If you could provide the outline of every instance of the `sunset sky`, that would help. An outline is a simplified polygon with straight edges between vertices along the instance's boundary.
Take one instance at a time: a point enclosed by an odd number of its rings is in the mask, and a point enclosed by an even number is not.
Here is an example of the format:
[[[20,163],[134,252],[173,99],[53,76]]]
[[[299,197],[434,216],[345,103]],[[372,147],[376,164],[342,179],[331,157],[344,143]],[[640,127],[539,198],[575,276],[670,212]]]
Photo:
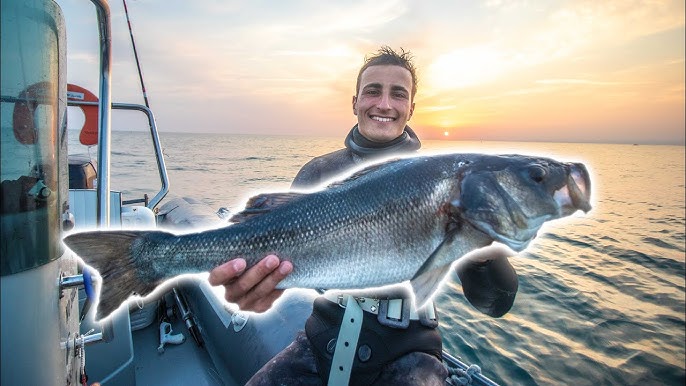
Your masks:
[[[161,131],[344,136],[356,121],[351,105],[357,72],[366,54],[373,53],[383,44],[412,51],[420,75],[415,114],[409,124],[424,138],[460,140],[493,140],[684,144],[685,128],[684,71],[684,0],[525,1],[521,0],[449,1],[371,0],[323,1],[127,0],[127,4],[150,103]],[[67,23],[69,81],[97,92],[97,30],[94,7],[86,0],[59,1]],[[143,103],[122,2],[110,1],[114,41],[113,98],[115,102]]]

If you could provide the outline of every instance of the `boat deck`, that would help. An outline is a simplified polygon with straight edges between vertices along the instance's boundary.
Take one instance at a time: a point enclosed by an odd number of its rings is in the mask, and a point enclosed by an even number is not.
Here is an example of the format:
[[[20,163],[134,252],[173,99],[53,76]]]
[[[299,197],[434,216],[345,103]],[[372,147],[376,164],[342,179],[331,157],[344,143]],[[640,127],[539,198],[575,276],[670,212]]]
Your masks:
[[[143,329],[133,332],[136,384],[145,385],[163,384],[168,385],[193,385],[204,386],[227,385],[240,385],[232,379],[230,375],[219,371],[214,364],[210,355],[204,348],[197,345],[181,320],[177,319],[172,322],[172,334],[183,333],[186,338],[185,342],[178,345],[166,344],[163,353],[158,353],[159,339],[159,324],[155,323]]]

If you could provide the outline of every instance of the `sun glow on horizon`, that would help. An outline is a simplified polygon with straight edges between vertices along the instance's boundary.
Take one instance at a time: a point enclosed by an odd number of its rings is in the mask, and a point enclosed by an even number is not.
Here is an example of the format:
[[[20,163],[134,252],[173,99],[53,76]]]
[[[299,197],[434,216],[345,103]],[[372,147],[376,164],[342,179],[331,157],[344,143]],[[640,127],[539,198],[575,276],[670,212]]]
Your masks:
[[[506,66],[507,62],[502,56],[502,52],[493,47],[485,46],[477,46],[459,49],[439,56],[430,64],[427,73],[428,84],[432,89],[441,90],[469,87],[493,81],[500,75],[506,71]]]
[[[129,6],[139,28],[142,19],[148,28],[136,37],[144,71],[160,131],[202,131],[265,134],[286,132],[299,135],[341,135],[356,122],[349,105],[355,90],[355,79],[364,57],[375,52],[381,44],[410,51],[417,65],[419,85],[411,128],[435,139],[451,140],[487,137],[502,140],[526,140],[684,143],[684,0],[629,3],[622,0],[599,2],[543,2],[535,6],[519,1],[447,2],[438,7],[426,2],[399,2],[395,0],[372,0],[335,5],[327,2],[297,2],[265,8],[262,3],[201,1],[160,9],[156,2],[134,2]],[[67,25],[68,75],[69,81],[97,91],[97,40],[85,40],[83,36],[97,36],[97,25],[89,7],[60,1]],[[130,101],[140,97],[136,68],[127,45],[129,34],[120,4],[112,3],[114,53],[113,100]],[[373,15],[365,12],[370,4],[381,9]],[[176,23],[187,27],[168,28]],[[320,26],[314,34],[310,26]]]

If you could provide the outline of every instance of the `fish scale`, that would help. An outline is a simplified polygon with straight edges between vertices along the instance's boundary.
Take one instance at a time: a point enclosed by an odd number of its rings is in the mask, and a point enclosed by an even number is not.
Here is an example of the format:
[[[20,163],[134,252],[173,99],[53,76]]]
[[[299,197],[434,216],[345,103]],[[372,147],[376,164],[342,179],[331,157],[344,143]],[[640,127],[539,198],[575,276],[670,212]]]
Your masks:
[[[584,165],[560,162],[545,158],[516,155],[447,154],[400,159],[372,165],[318,191],[261,194],[251,199],[243,212],[233,216],[236,223],[222,228],[181,235],[157,231],[102,231],[75,233],[63,239],[84,261],[98,270],[104,281],[115,280],[122,274],[126,282],[103,286],[98,316],[106,315],[118,307],[133,291],[144,296],[166,279],[182,274],[208,271],[233,258],[243,257],[250,268],[268,254],[277,253],[282,260],[292,261],[293,270],[276,288],[316,288],[361,289],[397,283],[410,280],[418,303],[424,303],[433,293],[453,262],[472,251],[498,241],[517,251],[525,249],[545,221],[569,215],[577,210],[589,211],[590,179]]]

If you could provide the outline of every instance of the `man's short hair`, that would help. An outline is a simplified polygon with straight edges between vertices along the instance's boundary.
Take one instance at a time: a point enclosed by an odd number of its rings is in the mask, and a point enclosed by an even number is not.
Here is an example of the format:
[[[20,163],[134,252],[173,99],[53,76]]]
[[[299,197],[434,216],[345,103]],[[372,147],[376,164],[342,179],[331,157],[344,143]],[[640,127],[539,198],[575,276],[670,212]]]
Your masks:
[[[411,89],[412,100],[414,99],[417,89],[417,79],[415,66],[412,61],[413,57],[410,52],[400,48],[400,52],[396,52],[391,48],[387,46],[382,46],[377,53],[369,57],[365,57],[365,61],[358,74],[356,88],[356,95],[359,95],[360,83],[362,74],[368,67],[379,65],[394,65],[402,67],[406,69],[411,73],[412,81],[412,91]]]

